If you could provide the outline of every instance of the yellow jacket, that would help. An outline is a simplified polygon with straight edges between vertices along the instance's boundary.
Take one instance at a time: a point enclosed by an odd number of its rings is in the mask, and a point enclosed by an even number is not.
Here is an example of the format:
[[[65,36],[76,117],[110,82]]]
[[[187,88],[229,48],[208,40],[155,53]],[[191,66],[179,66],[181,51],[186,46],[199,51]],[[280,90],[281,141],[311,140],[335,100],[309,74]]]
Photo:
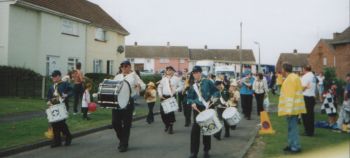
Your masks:
[[[282,85],[283,83],[283,78],[282,74],[277,74],[276,85]]]
[[[302,113],[306,113],[305,104],[302,92],[303,90],[300,78],[297,74],[292,73],[287,76],[287,77],[283,83],[281,89],[281,93],[279,98],[278,111],[278,116],[293,115],[298,115]]]

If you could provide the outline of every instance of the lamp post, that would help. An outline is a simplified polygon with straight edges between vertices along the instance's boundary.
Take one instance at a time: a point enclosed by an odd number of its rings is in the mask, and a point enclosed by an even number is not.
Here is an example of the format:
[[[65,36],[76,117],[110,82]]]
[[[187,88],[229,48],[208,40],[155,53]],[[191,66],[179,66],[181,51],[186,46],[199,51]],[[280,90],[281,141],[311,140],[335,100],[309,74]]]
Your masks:
[[[260,65],[261,64],[260,61],[260,43],[256,41],[253,42],[258,45],[258,50],[259,48],[258,54],[259,52],[258,66],[258,73],[259,73],[261,68]]]

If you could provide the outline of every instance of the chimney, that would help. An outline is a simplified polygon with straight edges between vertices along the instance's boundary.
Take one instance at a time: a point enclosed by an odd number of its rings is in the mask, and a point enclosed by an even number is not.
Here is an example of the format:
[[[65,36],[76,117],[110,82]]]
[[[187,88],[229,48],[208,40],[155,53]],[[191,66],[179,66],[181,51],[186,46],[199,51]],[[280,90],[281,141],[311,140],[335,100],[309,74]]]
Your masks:
[[[293,52],[294,53],[296,54],[297,53],[297,49],[294,49]]]
[[[207,44],[206,46],[205,44],[204,49],[207,50],[208,48]]]
[[[333,39],[334,39],[341,35],[341,33],[336,32],[334,33],[333,34]]]
[[[236,47],[237,50],[241,48],[240,47],[238,44]]]
[[[170,42],[167,42],[167,47],[170,47]]]
[[[138,44],[135,40],[134,45],[134,46],[138,46]]]

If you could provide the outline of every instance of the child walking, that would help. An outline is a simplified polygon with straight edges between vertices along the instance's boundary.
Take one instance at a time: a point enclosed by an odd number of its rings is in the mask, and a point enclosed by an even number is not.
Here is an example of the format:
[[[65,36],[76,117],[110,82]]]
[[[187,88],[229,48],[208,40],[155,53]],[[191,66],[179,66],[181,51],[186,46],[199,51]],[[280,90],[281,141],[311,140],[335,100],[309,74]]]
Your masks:
[[[145,98],[148,105],[149,110],[148,115],[146,120],[148,124],[152,124],[150,123],[154,122],[154,117],[153,110],[156,100],[156,87],[154,83],[153,82],[149,82],[147,85],[147,87],[144,97]]]

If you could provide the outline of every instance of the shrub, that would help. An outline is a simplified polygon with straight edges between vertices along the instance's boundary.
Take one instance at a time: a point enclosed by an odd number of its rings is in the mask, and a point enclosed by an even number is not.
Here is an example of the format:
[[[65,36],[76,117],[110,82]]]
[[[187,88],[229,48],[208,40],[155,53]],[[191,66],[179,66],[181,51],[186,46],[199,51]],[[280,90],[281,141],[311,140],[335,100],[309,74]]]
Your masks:
[[[343,98],[344,91],[344,87],[346,83],[345,81],[341,79],[336,76],[336,72],[335,68],[326,67],[328,68],[324,68],[324,74],[325,78],[324,83],[325,90],[329,88],[333,83],[338,86],[337,87],[336,91],[339,99],[338,98],[338,102],[342,102]]]

